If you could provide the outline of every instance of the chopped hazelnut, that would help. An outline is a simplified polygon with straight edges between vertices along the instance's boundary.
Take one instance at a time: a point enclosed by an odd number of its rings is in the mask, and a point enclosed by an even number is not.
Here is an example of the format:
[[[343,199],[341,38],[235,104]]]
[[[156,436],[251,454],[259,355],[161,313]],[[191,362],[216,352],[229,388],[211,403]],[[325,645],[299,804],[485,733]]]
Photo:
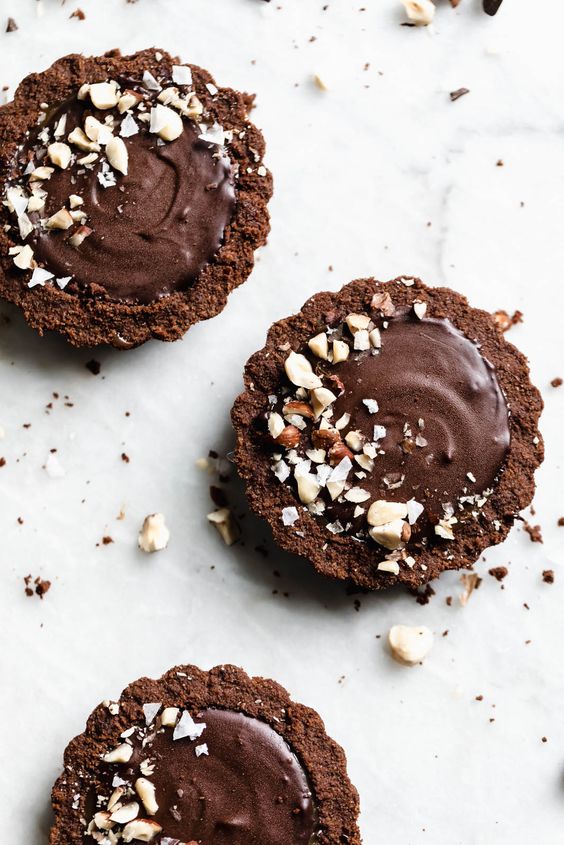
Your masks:
[[[298,387],[303,387],[311,390],[321,388],[322,384],[321,379],[314,373],[310,363],[305,356],[292,351],[285,361],[284,365],[286,374],[291,382]]]
[[[116,106],[118,102],[117,85],[114,83],[103,82],[90,85],[88,92],[91,100],[95,107],[101,110],[107,110]]]
[[[419,663],[427,656],[431,649],[433,644],[433,634],[426,626],[414,627],[402,625],[395,625],[389,631],[388,638],[391,654],[396,661],[408,666],[413,666]]]
[[[349,357],[350,349],[347,343],[343,341],[339,340],[333,340],[332,346],[333,354],[333,363],[335,364],[344,361]]]
[[[155,513],[147,516],[144,521],[141,531],[138,537],[138,545],[141,550],[148,553],[159,551],[164,549],[168,544],[170,537],[170,532],[165,523],[165,518],[163,514],[159,513]]]
[[[367,514],[367,520],[370,526],[380,526],[395,520],[404,520],[407,516],[408,510],[406,504],[399,502],[390,502],[383,500],[376,500],[370,507]]]
[[[72,227],[74,221],[66,208],[62,208],[53,215],[46,221],[45,225],[47,229],[55,229],[66,230]]]
[[[72,154],[71,148],[67,144],[60,142],[54,142],[48,146],[47,152],[51,162],[62,169],[66,169],[70,163]]]
[[[308,345],[312,352],[318,357],[326,361],[328,357],[328,336],[324,333],[320,333],[308,341]]]
[[[240,535],[238,527],[229,508],[222,508],[207,515],[208,521],[212,523],[216,528],[226,545],[230,546],[236,542]]]
[[[127,148],[121,137],[112,137],[106,147],[106,155],[111,166],[126,176],[128,173],[128,153]]]

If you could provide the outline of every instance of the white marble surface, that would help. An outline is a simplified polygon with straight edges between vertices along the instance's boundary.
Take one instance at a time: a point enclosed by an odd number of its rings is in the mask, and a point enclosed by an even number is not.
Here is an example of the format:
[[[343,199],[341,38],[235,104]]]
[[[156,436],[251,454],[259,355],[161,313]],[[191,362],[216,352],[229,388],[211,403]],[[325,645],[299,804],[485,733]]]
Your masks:
[[[69,349],[58,338],[38,338],[8,306],[11,323],[0,325],[1,452],[8,464],[1,470],[0,663],[0,840],[11,845],[39,845],[47,840],[49,789],[59,771],[64,747],[99,699],[117,696],[127,681],[190,661],[205,667],[229,661],[282,681],[296,698],[318,709],[348,754],[350,775],[361,793],[363,841],[396,845],[561,842],[564,822],[563,529],[555,526],[564,509],[562,491],[564,391],[549,387],[551,378],[564,374],[563,333],[564,108],[561,0],[506,0],[495,20],[482,14],[478,0],[463,0],[456,11],[440,2],[433,31],[402,28],[400,2],[331,0],[325,12],[321,0],[149,0],[80,0],[87,20],[68,19],[76,1],[43,0],[40,18],[36,0],[0,0],[0,26],[12,14],[21,29],[0,36],[0,84],[11,85],[67,52],[160,45],[210,69],[219,82],[258,93],[255,121],[264,129],[276,184],[271,237],[250,280],[232,295],[225,312],[170,347],[154,342],[130,353],[98,352],[103,372],[95,378],[84,367],[92,353]],[[309,294],[370,273],[382,279],[409,272],[462,291],[479,307],[523,310],[526,321],[509,335],[526,353],[547,405],[542,422],[548,457],[537,477],[536,517],[544,529],[545,545],[532,544],[519,527],[477,567],[485,581],[464,609],[458,605],[459,575],[444,576],[431,603],[423,608],[402,592],[362,598],[358,614],[342,586],[315,577],[306,565],[271,547],[266,560],[253,549],[268,533],[247,511],[238,482],[230,485],[244,524],[245,544],[227,550],[207,522],[209,478],[194,467],[198,456],[231,446],[229,412],[247,356],[262,344],[269,323],[299,308]],[[437,635],[433,652],[423,667],[408,670],[392,663],[382,639],[391,624],[427,624]],[[169,549],[148,557],[136,550],[136,534],[145,514],[163,510],[173,533]],[[22,577],[29,572],[54,581],[45,601],[24,597]],[[66,475],[52,480],[42,467],[54,447]],[[504,591],[487,573],[489,566],[510,565]],[[557,570],[554,586],[543,584],[540,571],[549,565]],[[454,104],[447,92],[464,85],[472,91]],[[46,415],[53,391],[70,396],[71,408],[61,398]],[[318,72],[330,89],[320,93],[310,80]],[[96,547],[106,533],[116,542]]]

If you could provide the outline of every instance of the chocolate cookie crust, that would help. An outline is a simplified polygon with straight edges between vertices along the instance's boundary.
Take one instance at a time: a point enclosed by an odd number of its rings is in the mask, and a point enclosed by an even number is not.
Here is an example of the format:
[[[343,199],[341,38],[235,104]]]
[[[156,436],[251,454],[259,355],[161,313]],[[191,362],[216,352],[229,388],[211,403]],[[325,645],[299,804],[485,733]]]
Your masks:
[[[122,302],[118,292],[93,285],[79,288],[71,282],[66,290],[53,283],[28,287],[32,270],[16,267],[9,250],[27,243],[18,232],[13,213],[3,204],[0,208],[0,296],[21,307],[29,324],[41,333],[50,329],[60,332],[75,346],[109,344],[119,348],[132,348],[151,338],[169,341],[177,339],[195,322],[215,316],[225,306],[228,294],[248,277],[254,264],[254,250],[265,243],[269,229],[267,204],[272,192],[272,178],[262,163],[265,145],[262,135],[247,119],[254,97],[225,88],[217,88],[210,73],[198,67],[186,64],[191,81],[190,86],[203,110],[197,121],[215,130],[219,127],[229,138],[225,147],[233,181],[234,203],[231,209],[226,196],[222,209],[215,210],[216,226],[226,219],[219,248],[210,258],[210,245],[195,243],[196,256],[190,265],[197,273],[184,290],[172,283],[170,293],[148,302],[145,291],[136,302],[129,291]],[[66,56],[41,73],[28,76],[19,86],[12,102],[0,108],[0,181],[4,189],[14,178],[14,165],[18,151],[43,117],[45,104],[51,109],[77,96],[81,86],[113,80],[161,79],[174,86],[173,69],[180,62],[163,51],[152,49],[124,57],[116,49],[100,57]],[[184,127],[192,127],[191,118],[184,117]],[[170,264],[173,282],[179,271]],[[145,198],[149,209],[153,198],[149,195]],[[206,197],[204,190],[198,202],[205,203]],[[135,197],[139,199],[144,194],[140,188]],[[201,252],[201,268],[195,263]],[[206,215],[213,213],[209,207],[202,212]],[[125,137],[126,143],[137,140]]]
[[[192,665],[174,667],[158,680],[142,678],[125,689],[118,702],[103,702],[89,717],[85,732],[70,742],[64,755],[64,771],[53,788],[52,798],[55,820],[50,837],[50,845],[83,845],[97,841],[85,832],[96,812],[105,813],[113,789],[122,787],[121,779],[132,783],[133,797],[126,792],[120,803],[136,801],[146,807],[140,813],[150,824],[141,830],[155,831],[152,839],[142,839],[160,845],[177,845],[179,830],[190,830],[190,819],[183,828],[179,815],[186,797],[181,789],[170,815],[162,800],[179,770],[163,771],[166,762],[156,745],[171,731],[170,708],[178,708],[182,714],[173,714],[176,727],[182,734],[174,744],[190,743],[192,736],[202,745],[207,739],[201,725],[207,715],[211,730],[223,714],[226,720],[214,744],[232,723],[237,733],[243,758],[255,753],[256,738],[251,744],[245,737],[245,723],[257,727],[267,736],[278,736],[277,743],[292,750],[296,763],[288,778],[290,783],[297,778],[296,765],[301,766],[310,788],[314,816],[312,836],[304,839],[302,834],[284,845],[320,844],[325,845],[361,845],[357,821],[359,809],[357,792],[347,779],[345,754],[340,747],[326,735],[323,723],[315,711],[291,701],[287,692],[275,681],[250,677],[235,666],[220,666],[205,673]],[[244,819],[253,806],[245,802],[238,806],[230,832],[236,843],[250,829]],[[101,758],[125,743],[135,747],[126,763],[104,762]],[[138,788],[139,773],[157,786],[156,797],[163,805],[151,815],[151,788]],[[213,735],[208,748],[196,750],[192,767],[197,770],[197,763],[213,761],[214,748]],[[141,762],[139,756],[139,743],[131,729],[139,727],[139,739],[155,733],[157,738],[145,743]],[[124,831],[124,823],[116,822],[113,829]],[[103,795],[105,800],[96,807],[96,795]],[[259,845],[263,840],[253,838],[247,845]],[[167,818],[175,832],[166,832]],[[271,777],[271,772],[265,772],[265,782]],[[279,809],[270,807],[269,812],[277,813]],[[161,771],[161,784],[156,783]]]
[[[418,279],[402,277],[384,284],[368,278],[351,282],[338,293],[320,293],[311,298],[297,315],[278,322],[269,330],[265,347],[250,358],[245,369],[245,391],[235,402],[231,416],[237,437],[235,460],[246,487],[251,508],[270,523],[276,542],[286,550],[309,559],[321,574],[350,581],[363,588],[378,589],[402,582],[416,589],[446,570],[470,567],[484,549],[504,540],[518,512],[530,503],[534,490],[533,474],[543,457],[543,444],[537,427],[542,405],[540,394],[530,383],[526,358],[505,340],[489,313],[471,308],[464,297],[446,288],[429,288]],[[479,351],[484,371],[471,390],[490,391],[497,421],[491,447],[484,446],[484,459],[491,462],[481,484],[496,476],[488,490],[471,490],[477,480],[468,466],[468,496],[463,489],[453,509],[437,514],[424,512],[423,518],[432,529],[417,534],[417,518],[423,509],[395,505],[413,495],[388,486],[392,510],[384,519],[372,519],[370,534],[351,536],[337,521],[330,523],[318,506],[319,498],[304,506],[305,497],[284,481],[288,468],[276,463],[282,452],[283,463],[292,463],[288,449],[299,449],[302,435],[294,417],[285,416],[279,432],[277,425],[277,398],[285,389],[297,412],[305,415],[308,435],[312,408],[296,408],[294,388],[287,375],[289,354],[309,352],[324,336],[339,338],[340,326],[349,331],[346,319],[352,317],[348,345],[364,319],[366,336],[373,325],[380,325],[371,341],[382,348],[378,366],[386,366],[386,320],[390,326],[410,313],[409,319],[451,335],[459,335],[475,357]],[[344,362],[332,367],[329,377],[323,360],[313,367],[315,386],[316,373],[325,374],[317,414],[326,402],[334,402],[330,427],[349,422],[341,416],[351,384],[343,400],[338,368],[350,366],[348,347]],[[344,434],[342,439],[338,431],[316,432],[313,446],[328,449],[326,461],[338,472],[338,463],[350,459],[355,469],[359,448]],[[410,424],[404,430],[406,454],[427,446],[424,429],[417,430],[417,412],[414,406]],[[384,427],[370,446],[373,466],[388,459],[378,449],[387,432]],[[409,397],[402,372],[398,371],[398,384]],[[367,409],[374,413],[374,424],[380,422],[377,403]],[[395,544],[389,542],[389,528],[397,532]],[[487,376],[490,365],[495,373],[495,383]],[[310,475],[299,483],[312,487]],[[409,403],[402,399],[405,414],[410,411]],[[470,372],[472,376],[472,356],[467,352]],[[502,395],[495,396],[494,385],[498,385]],[[454,431],[463,446],[464,435]],[[361,354],[379,354],[379,348]],[[466,403],[472,409],[472,391]],[[306,457],[318,460],[313,450]],[[334,394],[325,398],[327,386]],[[479,458],[479,439],[474,444]],[[503,414],[500,402],[508,405]],[[393,374],[387,381],[393,387]],[[392,363],[398,366],[397,354]]]

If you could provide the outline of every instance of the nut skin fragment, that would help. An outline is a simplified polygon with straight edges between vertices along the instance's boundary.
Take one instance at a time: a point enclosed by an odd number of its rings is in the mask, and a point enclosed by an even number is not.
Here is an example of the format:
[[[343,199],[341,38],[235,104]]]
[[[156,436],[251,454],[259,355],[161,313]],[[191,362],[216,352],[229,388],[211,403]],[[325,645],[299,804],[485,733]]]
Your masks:
[[[287,425],[280,434],[276,437],[275,442],[287,449],[291,449],[297,447],[301,439],[301,435],[299,429],[293,425]]]
[[[317,429],[312,431],[312,440],[315,447],[319,449],[323,449],[327,451],[336,443],[341,440],[341,436],[338,430],[331,428],[326,429]]]
[[[429,653],[433,645],[434,635],[427,626],[413,627],[402,625],[395,625],[390,630],[388,636],[388,641],[392,657],[398,662],[407,666],[413,666],[421,663]]]
[[[312,406],[305,402],[294,401],[290,401],[283,407],[282,411],[285,416],[292,415],[298,415],[310,419],[314,419],[314,412]]]
[[[338,441],[332,445],[328,452],[328,458],[331,466],[337,466],[345,457],[350,459],[352,461],[354,456],[351,450],[342,441]]]
[[[170,532],[165,523],[165,518],[163,514],[159,513],[155,513],[147,516],[144,521],[141,531],[138,537],[138,545],[141,550],[147,553],[150,553],[165,549],[168,544],[170,537]]]

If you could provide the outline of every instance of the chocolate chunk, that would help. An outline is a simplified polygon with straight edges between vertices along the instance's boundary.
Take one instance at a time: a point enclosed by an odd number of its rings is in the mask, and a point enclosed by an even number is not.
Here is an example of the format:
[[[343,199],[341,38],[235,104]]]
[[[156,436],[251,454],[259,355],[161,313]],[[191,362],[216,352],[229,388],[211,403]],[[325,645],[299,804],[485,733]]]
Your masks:
[[[500,6],[501,6],[502,0],[483,0],[483,6],[484,10],[487,14],[492,16],[496,14]]]
[[[85,366],[93,375],[98,375],[101,370],[101,366],[100,362],[94,359],[92,359],[86,363]]]
[[[315,712],[292,702],[279,684],[259,678],[250,678],[234,666],[219,667],[205,674],[193,666],[178,666],[156,681],[144,678],[128,687],[117,702],[104,702],[91,716],[84,734],[72,741],[65,755],[65,770],[53,789],[54,824],[50,840],[53,845],[63,836],[68,845],[84,845],[84,822],[90,835],[103,831],[109,814],[114,814],[112,832],[135,841],[211,842],[224,834],[233,845],[310,845],[314,840],[322,845],[361,845],[357,827],[358,797],[347,776],[344,753],[326,735],[321,721]]]
[[[417,590],[445,569],[469,568],[485,547],[503,541],[518,512],[530,502],[534,488],[533,472],[544,456],[537,425],[543,401],[530,383],[525,358],[506,342],[489,314],[471,308],[463,297],[447,289],[429,289],[418,280],[402,278],[383,284],[370,279],[353,282],[337,294],[316,294],[297,315],[272,326],[265,348],[250,358],[244,375],[248,389],[234,404],[232,418],[237,435],[236,464],[245,481],[251,508],[268,520],[281,547],[310,559],[318,571],[374,590],[401,580]],[[281,435],[292,425],[300,436],[287,445]]]

